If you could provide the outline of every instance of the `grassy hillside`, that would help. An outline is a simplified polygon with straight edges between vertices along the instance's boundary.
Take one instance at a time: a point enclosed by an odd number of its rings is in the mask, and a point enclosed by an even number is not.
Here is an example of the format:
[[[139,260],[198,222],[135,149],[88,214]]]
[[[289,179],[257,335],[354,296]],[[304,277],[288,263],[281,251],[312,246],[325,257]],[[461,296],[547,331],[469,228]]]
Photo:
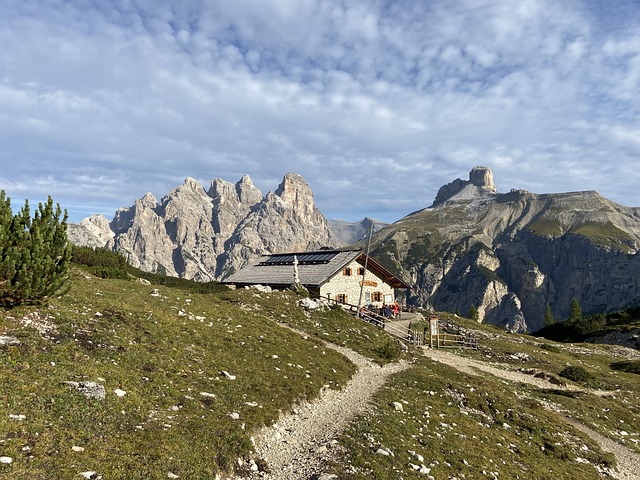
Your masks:
[[[0,478],[79,478],[81,472],[96,472],[106,478],[209,478],[234,470],[238,458],[252,458],[251,436],[305,399],[315,399],[323,388],[341,388],[354,373],[355,365],[319,341],[324,339],[353,349],[382,364],[399,356],[397,343],[380,330],[336,310],[308,313],[295,304],[299,298],[292,292],[263,293],[178,282],[174,285],[146,285],[136,280],[102,279],[74,266],[70,293],[43,306],[0,310],[0,335],[16,336],[21,344],[0,347],[0,457],[11,457],[12,463],[0,463]],[[374,399],[369,412],[355,421],[338,441],[342,447],[332,470],[342,478],[428,478],[410,465],[423,466],[436,478],[545,478],[602,479],[598,471],[614,465],[613,456],[604,453],[593,441],[541,406],[545,403],[556,405],[603,435],[640,452],[640,387],[634,367],[612,365],[623,360],[613,348],[587,345],[561,345],[527,336],[510,335],[483,324],[465,323],[480,331],[482,349],[458,354],[516,371],[542,372],[570,385],[572,381],[559,376],[566,364],[583,366],[592,376],[580,385],[586,391],[568,394],[558,389],[542,390],[487,375],[475,376],[424,358],[419,350],[411,349],[406,358],[415,358],[413,366],[395,377]],[[87,399],[67,382],[93,381],[105,386],[105,400]],[[612,391],[602,397],[590,392],[593,387]],[[403,404],[403,412],[391,406],[394,401]]]
[[[133,280],[99,279],[76,267],[72,271],[72,288],[68,294],[43,306],[0,311],[0,335],[17,336],[21,345],[0,347],[0,455],[12,458],[12,464],[0,464],[0,474],[16,478],[49,478],[50,472],[56,472],[56,478],[76,478],[80,472],[95,471],[107,478],[166,478],[169,472],[184,478],[212,478],[217,472],[230,470],[236,459],[247,455],[251,449],[250,436],[257,428],[273,423],[281,412],[289,410],[298,402],[316,397],[322,388],[340,388],[354,372],[354,366],[345,358],[322,345],[314,335],[303,337],[278,324],[284,320],[319,331],[320,320],[296,307],[293,293],[260,294],[255,291],[229,291],[225,288],[214,294],[195,293],[184,288],[146,285]],[[372,356],[384,346],[385,337],[364,322],[353,332],[362,348]],[[66,382],[95,381],[105,386],[105,400],[87,399]],[[347,315],[330,314],[335,325],[350,321]],[[347,326],[343,343],[351,343]],[[117,396],[116,389],[127,393]]]
[[[637,372],[640,361],[621,360],[619,347],[586,345],[561,345],[528,336],[508,334],[493,327],[456,318],[457,323],[479,330],[481,349],[455,352],[460,356],[488,363],[500,369],[550,379],[558,388],[541,389],[524,383],[512,383],[489,374],[473,375],[428,359],[419,359],[413,368],[395,376],[377,397],[370,412],[358,419],[341,440],[345,447],[347,457],[333,470],[343,478],[365,479],[370,478],[425,478],[426,469],[434,478],[585,479],[609,478],[606,473],[617,466],[613,455],[603,452],[593,440],[562,419],[566,415],[636,453],[640,453],[640,389]],[[580,366],[590,374],[589,380],[575,382],[560,375],[567,365]],[[393,407],[394,402],[403,404],[402,412]],[[578,390],[564,391],[565,385]]]

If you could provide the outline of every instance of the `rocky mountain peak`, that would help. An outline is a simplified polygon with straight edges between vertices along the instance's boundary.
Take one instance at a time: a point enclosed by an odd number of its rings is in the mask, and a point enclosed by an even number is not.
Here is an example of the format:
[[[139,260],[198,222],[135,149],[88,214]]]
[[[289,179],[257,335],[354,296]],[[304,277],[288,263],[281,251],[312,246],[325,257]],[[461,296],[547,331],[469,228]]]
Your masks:
[[[469,176],[469,180],[473,185],[484,188],[494,193],[497,191],[494,183],[492,171],[488,167],[476,166],[470,172]]]
[[[287,204],[303,216],[311,215],[315,208],[313,194],[309,186],[302,176],[294,173],[287,173],[275,193],[278,196]]]
[[[190,177],[187,177],[184,182],[183,185],[184,187],[194,191],[199,192],[203,189],[201,185],[194,179]]]
[[[479,198],[483,198],[491,195],[495,195],[497,191],[493,179],[492,171],[488,167],[477,166],[470,171],[469,180],[463,180],[459,178],[448,184],[441,187],[437,194],[432,207],[437,206],[449,201],[460,200],[471,200]]]
[[[92,218],[71,229],[74,243],[108,247],[123,254],[131,264],[144,270],[205,281],[221,278],[227,273],[235,271],[254,258],[259,252],[274,253],[338,246],[339,242],[331,231],[326,218],[315,206],[311,189],[300,175],[288,173],[276,191],[265,196],[254,186],[250,177],[246,174],[235,184],[219,179],[212,180],[208,192],[194,179],[189,177],[179,186],[163,197],[160,204],[150,192],[134,202],[134,206],[119,209],[110,224],[105,218]]]
[[[253,205],[259,202],[263,197],[262,192],[256,187],[254,185],[249,175],[245,175],[235,184],[235,188],[237,195],[238,200],[242,203],[249,205]]]
[[[152,208],[150,209],[156,208],[158,204],[158,200],[156,198],[152,193],[148,192],[143,196],[143,197],[135,201],[136,206],[138,206],[146,208]]]

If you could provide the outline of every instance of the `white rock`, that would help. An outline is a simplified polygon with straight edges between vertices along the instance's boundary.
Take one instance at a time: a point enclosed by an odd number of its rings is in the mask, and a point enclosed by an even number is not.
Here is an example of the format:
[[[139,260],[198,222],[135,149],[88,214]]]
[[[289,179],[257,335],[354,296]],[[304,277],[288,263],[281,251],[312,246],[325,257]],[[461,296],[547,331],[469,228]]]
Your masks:
[[[74,446],[76,445],[72,446],[72,451],[77,452],[84,452],[85,450],[85,448],[80,446]]]
[[[403,407],[402,403],[398,402],[392,402],[392,405],[396,411],[404,412],[403,411]]]
[[[0,463],[7,464],[9,464],[13,462],[13,460],[11,457],[5,456],[1,456],[0,459]]]
[[[15,420],[21,421],[26,419],[26,416],[22,414],[9,414],[9,418]]]
[[[84,471],[86,472],[81,472],[79,475],[86,479],[94,479],[98,478],[98,476],[97,472],[93,471]]]
[[[232,375],[227,372],[223,370],[222,373],[224,376],[230,380],[235,380],[236,378],[236,376],[234,375]]]
[[[0,335],[0,346],[20,345],[21,342],[15,337],[2,335],[1,337]]]
[[[240,414],[236,412],[234,412],[227,414],[234,420],[238,420],[240,418]]]
[[[200,392],[200,395],[204,397],[213,398],[215,398],[215,394],[210,393],[206,392]]]
[[[126,395],[126,391],[119,389],[115,389],[114,392],[118,397],[122,397]]]
[[[374,453],[385,456],[390,456],[391,454],[391,452],[382,448],[380,448]]]
[[[180,478],[179,476],[171,472],[169,472],[168,471],[167,478],[172,479],[176,479]]]
[[[94,398],[100,400],[104,400],[106,393],[104,388],[102,385],[95,382],[82,382],[66,381],[62,383],[67,385],[76,389],[82,393],[88,398]]]

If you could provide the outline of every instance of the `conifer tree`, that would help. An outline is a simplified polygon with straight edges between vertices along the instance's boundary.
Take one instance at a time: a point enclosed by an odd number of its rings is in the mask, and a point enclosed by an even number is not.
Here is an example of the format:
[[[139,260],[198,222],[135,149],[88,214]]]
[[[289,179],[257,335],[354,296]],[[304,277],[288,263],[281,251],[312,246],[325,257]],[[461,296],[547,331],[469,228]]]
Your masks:
[[[0,304],[12,306],[27,302],[34,302],[45,297],[64,292],[68,285],[68,272],[71,255],[71,246],[67,239],[67,212],[62,213],[59,203],[54,210],[53,201],[50,196],[46,204],[40,204],[32,221],[28,200],[18,214],[12,216],[9,200],[3,190],[0,194],[0,256]]]
[[[551,308],[550,304],[547,304],[546,307],[544,319],[544,326],[546,327],[555,324],[555,320],[553,314],[552,308]]]
[[[576,324],[580,322],[583,318],[582,311],[577,299],[574,297],[571,302],[569,315],[566,321],[570,324]]]

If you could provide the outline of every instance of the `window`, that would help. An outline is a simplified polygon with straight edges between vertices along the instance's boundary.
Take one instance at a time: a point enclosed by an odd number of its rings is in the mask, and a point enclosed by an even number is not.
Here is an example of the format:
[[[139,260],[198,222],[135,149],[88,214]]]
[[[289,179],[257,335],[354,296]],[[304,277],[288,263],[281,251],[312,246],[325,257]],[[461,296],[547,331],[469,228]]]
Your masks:
[[[349,267],[345,267],[343,272],[344,276],[351,276],[352,274],[352,269]]]
[[[336,296],[336,300],[341,303],[347,303],[347,295],[345,294],[337,294]]]
[[[382,300],[382,293],[380,292],[372,292],[371,297],[371,301],[374,302],[381,302]]]
[[[358,270],[358,275],[360,276],[364,276],[365,271],[364,267],[359,267]]]

